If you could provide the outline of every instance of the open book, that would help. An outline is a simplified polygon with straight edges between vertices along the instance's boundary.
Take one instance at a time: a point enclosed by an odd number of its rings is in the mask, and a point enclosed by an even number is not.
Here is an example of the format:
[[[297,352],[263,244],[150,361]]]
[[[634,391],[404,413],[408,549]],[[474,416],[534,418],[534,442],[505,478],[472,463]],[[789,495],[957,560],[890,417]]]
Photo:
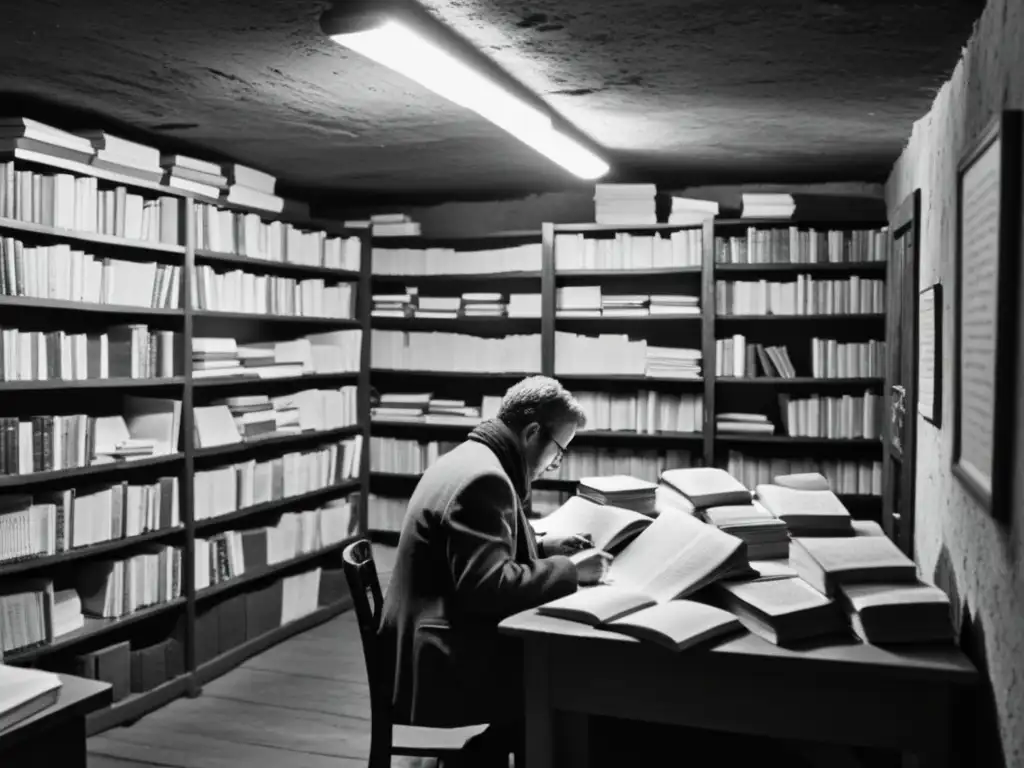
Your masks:
[[[712,467],[696,467],[667,470],[661,473],[661,481],[683,494],[697,509],[732,504],[748,504],[751,499],[751,493],[744,485],[724,470]]]
[[[574,534],[588,534],[592,537],[594,548],[611,551],[632,539],[652,523],[652,518],[638,512],[617,507],[595,503],[579,496],[574,496],[553,512],[542,519],[533,522],[534,531],[541,536],[570,536]]]
[[[757,574],[752,571],[743,541],[693,517],[682,513],[667,513],[659,516],[612,561],[604,588],[584,589],[539,608],[539,612],[594,625],[604,623],[654,605],[685,597],[718,580]]]
[[[850,513],[831,490],[799,490],[789,487],[771,484],[758,484],[755,489],[760,502],[777,517],[785,522],[793,536],[823,535],[828,536],[851,536],[853,532]]]
[[[743,630],[743,626],[734,615],[719,608],[687,600],[674,600],[637,611],[603,625],[603,629],[619,632],[643,641],[653,642],[673,651],[680,651],[711,640]]]
[[[0,663],[0,733],[56,703],[59,697],[62,684],[59,677],[52,673],[38,670],[7,666]]]

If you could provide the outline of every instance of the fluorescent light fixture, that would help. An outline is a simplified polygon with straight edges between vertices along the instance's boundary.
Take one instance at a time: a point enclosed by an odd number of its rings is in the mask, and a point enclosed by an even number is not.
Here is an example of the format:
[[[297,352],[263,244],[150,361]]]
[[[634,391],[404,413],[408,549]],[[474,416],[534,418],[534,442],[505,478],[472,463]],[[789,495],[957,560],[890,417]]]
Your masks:
[[[403,22],[393,18],[382,18],[377,24],[364,28],[337,33],[327,32],[333,41],[405,76],[451,101],[477,113],[582,179],[598,179],[609,171],[609,165],[577,141],[556,130],[550,117],[516,96],[493,80],[462,62]]]

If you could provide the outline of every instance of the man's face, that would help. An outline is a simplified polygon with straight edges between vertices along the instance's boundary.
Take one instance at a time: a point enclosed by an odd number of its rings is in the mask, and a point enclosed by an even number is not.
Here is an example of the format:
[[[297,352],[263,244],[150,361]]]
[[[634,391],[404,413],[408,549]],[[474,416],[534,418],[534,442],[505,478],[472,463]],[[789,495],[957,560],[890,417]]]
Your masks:
[[[564,457],[564,453],[575,436],[576,425],[574,421],[556,423],[550,427],[538,424],[532,424],[527,427],[526,454],[531,479],[536,480],[547,471],[557,469]]]

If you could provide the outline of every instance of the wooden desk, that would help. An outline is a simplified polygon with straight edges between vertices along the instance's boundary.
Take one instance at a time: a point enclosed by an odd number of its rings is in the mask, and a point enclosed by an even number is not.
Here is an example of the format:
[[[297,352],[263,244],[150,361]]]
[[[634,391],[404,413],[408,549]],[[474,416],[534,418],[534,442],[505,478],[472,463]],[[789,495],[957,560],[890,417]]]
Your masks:
[[[676,653],[620,635],[527,611],[505,620],[500,626],[502,633],[523,639],[525,663],[526,768],[549,768],[587,765],[587,717],[601,716],[778,738],[901,750],[917,765],[945,765],[950,752],[954,707],[977,683],[976,669],[957,648],[943,647],[894,650],[853,642],[801,651],[783,649],[747,632],[713,648]],[[554,755],[556,744],[565,749]]]
[[[86,768],[86,715],[110,704],[112,699],[111,686],[106,683],[60,674],[62,686],[57,703],[7,730],[0,732],[0,764],[6,768],[40,768],[48,763],[63,768]]]

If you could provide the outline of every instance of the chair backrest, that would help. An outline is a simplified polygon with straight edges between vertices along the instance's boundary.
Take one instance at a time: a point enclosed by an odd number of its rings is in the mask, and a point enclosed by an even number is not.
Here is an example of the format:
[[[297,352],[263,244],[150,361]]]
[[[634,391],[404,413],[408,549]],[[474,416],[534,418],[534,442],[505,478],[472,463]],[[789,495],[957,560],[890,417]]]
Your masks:
[[[370,690],[372,715],[375,722],[382,720],[390,724],[391,693],[389,655],[383,652],[382,643],[378,633],[380,626],[383,603],[382,591],[373,557],[372,546],[369,540],[362,539],[348,545],[343,551],[343,567],[353,601],[361,636]]]

